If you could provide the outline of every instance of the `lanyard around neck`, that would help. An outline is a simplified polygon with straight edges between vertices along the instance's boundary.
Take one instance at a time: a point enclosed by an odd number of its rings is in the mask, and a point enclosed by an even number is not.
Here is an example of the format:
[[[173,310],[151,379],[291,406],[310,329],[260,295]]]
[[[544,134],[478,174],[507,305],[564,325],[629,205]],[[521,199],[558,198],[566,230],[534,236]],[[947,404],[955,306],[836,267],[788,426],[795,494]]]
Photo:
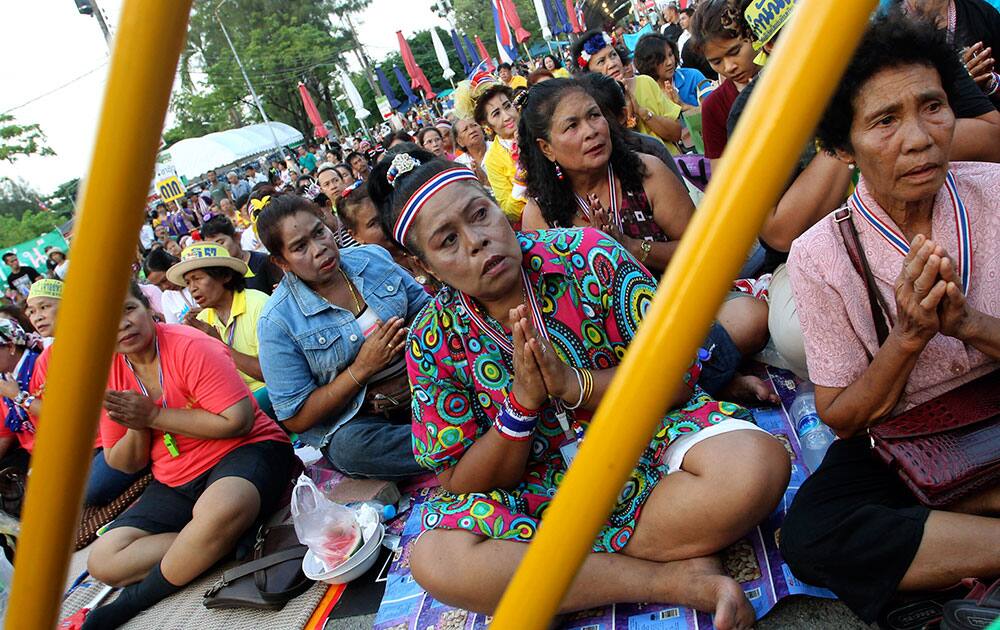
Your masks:
[[[616,226],[620,231],[623,225],[619,206],[614,173],[610,160],[607,167],[607,172],[610,206],[609,211]],[[589,224],[593,222],[590,212],[590,206],[588,202],[579,195],[574,194],[576,201],[581,210],[582,214]]]
[[[162,357],[159,350],[158,336],[154,334],[154,340],[156,356],[158,361],[158,376],[161,393],[161,405],[163,409],[167,409],[166,392],[164,386],[164,377],[162,363]],[[172,457],[178,457],[180,453],[175,440],[173,436],[167,432],[163,432],[163,441],[165,446]],[[132,373],[141,393],[145,396],[149,397],[149,392],[138,375],[134,367],[127,357],[123,355],[126,365]]]

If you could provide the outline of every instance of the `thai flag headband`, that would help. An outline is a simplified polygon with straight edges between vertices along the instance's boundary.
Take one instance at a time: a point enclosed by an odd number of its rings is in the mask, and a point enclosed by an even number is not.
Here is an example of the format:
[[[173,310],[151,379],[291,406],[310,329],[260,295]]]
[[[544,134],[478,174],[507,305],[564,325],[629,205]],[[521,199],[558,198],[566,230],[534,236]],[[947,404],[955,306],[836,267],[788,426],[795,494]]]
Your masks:
[[[586,69],[592,56],[601,50],[613,43],[609,35],[603,31],[594,35],[584,42],[577,61],[580,69]]]
[[[476,174],[470,169],[463,167],[454,167],[440,172],[417,189],[409,198],[404,206],[393,227],[393,236],[398,243],[405,245],[405,239],[416,217],[428,201],[438,192],[449,185],[459,181],[478,181]]]

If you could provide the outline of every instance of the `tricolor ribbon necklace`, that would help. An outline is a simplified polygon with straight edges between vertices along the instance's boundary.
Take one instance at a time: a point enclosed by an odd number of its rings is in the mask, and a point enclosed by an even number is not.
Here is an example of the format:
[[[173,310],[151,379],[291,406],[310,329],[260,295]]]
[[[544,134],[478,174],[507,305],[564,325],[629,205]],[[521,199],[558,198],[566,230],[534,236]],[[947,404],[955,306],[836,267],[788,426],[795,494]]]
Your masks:
[[[961,275],[963,291],[967,296],[969,290],[973,264],[972,260],[970,228],[968,213],[960,196],[952,173],[948,171],[945,182],[945,188],[952,204],[957,240],[959,247],[957,264]],[[863,201],[857,189],[848,201],[853,210],[863,218],[897,251],[904,257],[909,253],[910,247],[905,238],[892,226],[875,215]]]
[[[161,404],[163,409],[167,409],[166,392],[164,388],[164,379],[162,365],[162,358],[159,351],[158,337],[154,336],[155,350],[158,361],[158,375],[161,392]],[[168,432],[163,432],[163,442],[171,457],[178,457],[180,454],[175,438]],[[123,355],[126,365],[132,373],[141,393],[145,396],[149,397],[148,391],[142,381],[138,376],[133,366],[127,357]]]
[[[609,190],[610,212],[617,228],[621,230],[623,226],[616,188],[613,168],[609,160],[607,168],[608,186]],[[574,195],[583,215],[589,224],[593,222],[590,212],[590,204],[581,195]]]
[[[464,293],[458,292],[459,298],[465,311],[478,328],[494,341],[512,359],[514,352],[513,343],[500,326],[491,322],[492,318],[484,318],[478,309]],[[550,341],[550,337],[546,326],[536,297],[529,283],[527,274],[522,267],[521,272],[523,293],[531,314],[532,320],[535,328],[546,341]],[[582,437],[582,430],[574,419],[572,425],[565,407],[559,399],[552,399],[556,412],[557,419],[567,439],[576,440]]]

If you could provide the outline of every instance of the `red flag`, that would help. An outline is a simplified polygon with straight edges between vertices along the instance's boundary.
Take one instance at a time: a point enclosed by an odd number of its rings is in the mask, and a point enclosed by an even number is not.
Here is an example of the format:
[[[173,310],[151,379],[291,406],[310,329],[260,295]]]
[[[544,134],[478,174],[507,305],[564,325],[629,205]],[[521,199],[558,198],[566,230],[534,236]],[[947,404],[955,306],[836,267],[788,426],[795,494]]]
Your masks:
[[[304,83],[300,81],[298,87],[305,111],[308,117],[314,126],[314,137],[327,137],[328,131],[324,124],[320,114]]]
[[[581,33],[585,32],[577,18],[577,13],[572,0],[565,0],[565,5],[570,22],[574,33]]]
[[[487,62],[487,69],[491,72],[495,70],[495,67],[492,60],[492,57],[489,53],[478,35],[475,38],[477,50],[481,58]]]
[[[408,45],[401,31],[397,31],[397,37],[399,42],[401,55],[408,74],[411,80],[411,87],[415,88],[419,88],[423,90],[425,98],[430,99],[436,96],[432,89],[430,84],[419,65],[416,62]]]
[[[498,0],[503,11],[502,13],[506,19],[507,23],[514,31],[515,38],[518,43],[522,43],[530,38],[530,33],[523,28],[515,5],[513,0]]]

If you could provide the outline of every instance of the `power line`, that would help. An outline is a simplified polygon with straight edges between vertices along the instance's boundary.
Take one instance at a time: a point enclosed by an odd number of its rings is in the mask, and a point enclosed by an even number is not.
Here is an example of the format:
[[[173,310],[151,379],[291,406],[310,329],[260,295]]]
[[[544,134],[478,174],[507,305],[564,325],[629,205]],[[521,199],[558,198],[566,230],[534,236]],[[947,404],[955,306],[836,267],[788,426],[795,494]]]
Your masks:
[[[94,68],[48,91],[18,105],[7,109],[3,113],[5,114],[24,107],[64,89],[90,75],[106,66],[108,62],[106,61]]]

